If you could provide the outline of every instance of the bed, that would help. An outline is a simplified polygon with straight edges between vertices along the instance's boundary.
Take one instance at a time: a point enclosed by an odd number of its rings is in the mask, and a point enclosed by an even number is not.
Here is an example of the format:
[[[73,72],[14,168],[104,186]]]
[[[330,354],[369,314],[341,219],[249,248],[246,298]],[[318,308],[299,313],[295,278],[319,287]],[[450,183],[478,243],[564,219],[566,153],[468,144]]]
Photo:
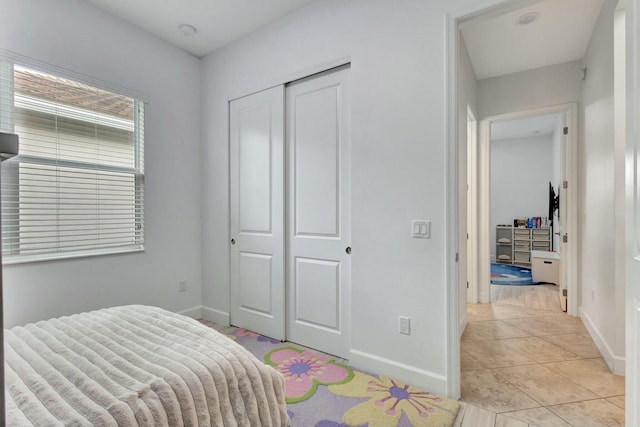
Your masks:
[[[154,307],[131,305],[106,309],[49,320],[5,330],[6,410],[7,426],[20,426],[180,426],[267,426],[272,427],[288,425],[282,376],[226,336],[192,319]]]

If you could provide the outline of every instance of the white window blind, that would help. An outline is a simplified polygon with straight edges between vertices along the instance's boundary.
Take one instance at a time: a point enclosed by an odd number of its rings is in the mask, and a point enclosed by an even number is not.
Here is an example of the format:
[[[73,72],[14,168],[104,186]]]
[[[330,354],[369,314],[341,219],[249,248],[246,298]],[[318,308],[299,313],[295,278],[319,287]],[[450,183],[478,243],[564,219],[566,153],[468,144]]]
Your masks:
[[[19,155],[2,164],[1,188],[2,202],[2,241],[3,261],[13,262],[107,253],[142,249],[144,241],[144,154],[144,103],[125,96],[5,62],[0,64],[0,130],[19,134]]]

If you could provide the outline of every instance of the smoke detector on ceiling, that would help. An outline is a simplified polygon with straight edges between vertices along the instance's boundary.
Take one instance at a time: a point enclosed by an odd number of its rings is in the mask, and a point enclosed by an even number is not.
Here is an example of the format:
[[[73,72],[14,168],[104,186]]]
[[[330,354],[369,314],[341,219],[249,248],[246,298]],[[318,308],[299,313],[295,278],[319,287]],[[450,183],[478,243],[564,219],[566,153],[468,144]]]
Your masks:
[[[179,30],[183,35],[184,36],[188,38],[192,37],[197,33],[197,29],[191,25],[185,24],[181,24],[178,28]]]
[[[515,22],[519,25],[527,25],[532,23],[537,20],[540,16],[541,15],[537,12],[530,12],[519,16]]]

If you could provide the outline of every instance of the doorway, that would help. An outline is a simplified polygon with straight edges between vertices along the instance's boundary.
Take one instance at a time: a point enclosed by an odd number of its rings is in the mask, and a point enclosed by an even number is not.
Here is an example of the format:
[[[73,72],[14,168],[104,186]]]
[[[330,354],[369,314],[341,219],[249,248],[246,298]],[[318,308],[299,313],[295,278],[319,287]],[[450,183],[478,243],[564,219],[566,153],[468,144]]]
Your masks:
[[[478,212],[480,233],[479,252],[479,301],[486,303],[495,301],[491,294],[491,269],[492,263],[530,267],[535,263],[553,262],[550,257],[541,253],[553,248],[562,256],[562,260],[557,267],[559,299],[568,298],[567,313],[574,316],[578,314],[576,273],[577,241],[577,191],[570,183],[576,183],[577,104],[567,104],[499,115],[485,118],[480,123],[478,196],[480,208]],[[511,159],[506,171],[496,172],[492,178],[492,170],[497,171],[496,165],[492,165],[492,133],[498,132],[498,138],[493,137],[494,147],[510,142],[493,156],[497,161],[506,162],[502,154],[512,156],[517,147],[512,137],[541,130],[542,121],[557,120],[551,127],[556,134],[557,143],[550,138],[550,149],[560,152],[550,156],[556,158],[556,165],[546,165],[549,170],[557,171],[541,181],[543,173],[535,172],[536,176],[526,178],[536,180],[535,188],[525,188],[519,185],[525,178],[517,179],[517,171],[529,168],[536,157],[533,152],[528,155],[525,150],[517,157]],[[547,224],[554,224],[553,229],[525,222],[527,217],[544,217],[546,212]],[[559,209],[550,208],[550,195],[558,195]],[[516,198],[524,200],[517,209],[514,205],[514,194]],[[528,215],[524,212],[534,209],[540,213]],[[492,189],[508,194],[493,195]],[[527,123],[532,124],[532,129],[525,128]],[[514,220],[524,221],[515,225]]]
[[[248,329],[277,340],[288,340],[328,353],[346,358],[349,349],[350,269],[350,159],[349,68],[345,66],[230,101],[230,289],[230,321],[232,325]]]
[[[454,71],[459,64],[450,59],[452,57],[456,58],[460,44],[460,36],[458,32],[458,24],[465,19],[477,18],[482,15],[484,16],[480,19],[489,20],[491,16],[505,15],[505,12],[511,12],[524,14],[523,7],[531,6],[533,2],[502,2],[502,3],[492,8],[459,14],[450,18],[450,29],[449,39],[453,46],[457,46],[455,50],[450,45],[449,56],[449,65]],[[537,97],[536,91],[532,91],[528,92],[526,87],[521,91],[522,87],[519,88],[513,87],[513,92],[520,96],[522,101],[522,95],[530,97],[528,98],[529,104],[522,103],[518,106],[521,110],[525,110],[533,105],[538,105],[553,104],[553,101],[539,102],[541,97]],[[593,70],[599,70],[604,66],[600,64],[611,64],[611,61],[602,61],[602,56],[598,55],[601,51],[596,51],[596,53],[587,58],[587,56],[579,62],[589,64]],[[592,329],[593,322],[589,322],[588,317],[585,316],[585,324],[589,330],[589,334],[595,339],[600,352],[605,358],[610,369],[612,365],[607,357],[607,354],[611,353],[610,348],[608,352],[602,350],[602,340],[597,338],[602,338]],[[597,125],[594,122],[593,118],[597,117],[597,114],[592,114],[592,112],[589,108],[588,103],[583,99],[586,105],[584,111],[592,118],[591,120],[585,119],[584,127],[588,129],[595,128],[597,129]],[[594,86],[594,82],[603,83],[596,78],[595,80],[589,80],[587,77],[587,84],[583,83],[582,93],[588,93],[592,97],[593,91],[589,92]],[[584,137],[584,141],[581,141],[581,147],[583,147],[582,143],[591,141],[591,153],[587,154],[589,156],[594,156],[593,149],[595,145],[594,140],[599,138],[594,137],[592,132],[588,132]],[[480,117],[484,117],[491,118],[501,111],[509,111],[509,109],[504,109],[487,113],[487,108],[479,108],[480,113]],[[585,246],[583,241],[581,247],[581,251],[583,263],[581,270],[583,273],[582,281],[585,281],[584,273],[585,269],[585,260],[583,252],[593,247],[597,247],[593,243],[589,246]],[[568,180],[568,188],[572,190],[572,184],[578,186],[581,184],[586,186],[584,176],[586,172],[581,172],[580,176],[581,180]],[[568,283],[575,283],[577,279],[575,275],[571,279],[571,274],[575,274],[577,270],[577,266],[574,265],[573,268],[569,267],[566,274]],[[490,224],[489,219],[489,209],[481,206],[480,210],[485,212],[480,214],[483,219],[483,223]],[[614,4],[610,2],[606,2],[606,6],[603,16],[608,19],[611,15]],[[603,27],[600,23],[609,21],[600,20],[598,23],[599,32],[598,36],[602,37],[603,33],[607,33],[609,29],[605,23]],[[480,134],[490,135],[490,129],[487,128],[491,123],[481,123]],[[579,307],[572,307],[573,305],[570,297],[568,307],[570,314],[578,315],[580,314],[577,309]],[[636,34],[632,31],[627,30],[627,35],[633,35],[634,40],[627,40],[627,47],[635,43]],[[456,108],[450,108],[449,111],[450,117],[455,124]],[[577,246],[575,240],[572,242],[572,236],[577,237],[577,234],[569,232],[568,239],[568,243]],[[602,267],[602,262],[605,258],[587,261],[589,264],[599,263],[597,267]],[[515,18],[518,18],[521,16],[514,17],[512,14],[508,20],[510,25],[519,21]],[[584,163],[584,153],[588,151],[586,148],[581,148],[581,163]],[[568,203],[573,203],[574,208],[577,208],[576,198],[573,197],[568,200]],[[607,310],[608,316],[620,309],[622,305],[618,304],[617,309],[611,310]],[[481,267],[489,264],[490,257],[486,256],[486,262],[480,261]],[[637,13],[637,2],[633,1],[632,6],[633,13]],[[571,71],[571,76],[579,75],[580,68],[574,68],[575,72]],[[591,301],[586,301],[590,303],[594,300],[594,292],[592,290],[588,295],[591,299]],[[557,103],[568,102],[569,100],[565,98],[559,97],[561,100]],[[597,74],[601,81],[604,75],[606,78],[609,74]],[[583,193],[580,199],[583,206],[584,204],[585,198]],[[584,218],[584,215],[587,215],[586,211],[582,209],[581,214],[581,218]],[[455,88],[451,93],[456,93],[456,90],[459,83],[453,84]],[[458,349],[450,347],[451,352],[455,354]],[[544,86],[545,93],[549,93],[549,86]],[[627,25],[631,22],[635,23],[636,16],[634,16],[633,20],[628,20]],[[502,52],[501,57],[513,57]],[[577,116],[577,112],[573,115],[574,121],[574,127]],[[601,185],[597,188],[608,188],[608,185]],[[586,298],[582,297],[582,303],[584,308]],[[575,164],[572,164],[574,173],[577,169]],[[487,271],[486,274],[480,273],[484,277],[488,277],[489,275]],[[557,91],[561,91],[557,85],[553,88]],[[627,92],[627,104],[631,103]],[[489,182],[487,177],[479,177],[485,180],[485,182]],[[485,252],[489,254],[490,248],[485,248]],[[568,4],[571,2],[562,2],[563,6]],[[539,85],[535,87],[539,90],[543,87]],[[488,224],[484,229],[489,230],[490,226]],[[574,304],[578,303],[577,299],[574,297]],[[572,14],[573,21],[578,19]],[[633,67],[630,67],[627,62],[626,68],[630,69]],[[571,140],[569,141],[575,146],[575,141]],[[607,337],[613,341],[613,335]],[[629,10],[629,2],[627,2],[627,10]],[[572,101],[580,98],[575,96]],[[577,136],[574,132],[572,139]],[[629,285],[627,282],[627,292],[629,289]],[[584,72],[583,70],[582,75],[584,82]],[[588,101],[593,103],[593,98]],[[580,229],[584,232],[584,226]],[[454,303],[450,307],[455,308]],[[627,332],[627,339],[629,336],[629,332]],[[617,345],[617,342],[613,342],[614,345]],[[556,19],[560,14],[556,14]],[[561,38],[556,38],[556,40],[561,40]],[[595,71],[592,76],[596,76]],[[597,287],[596,289],[596,296],[597,298]],[[597,14],[596,18],[601,15]],[[569,288],[567,291],[572,292]],[[596,297],[595,301],[599,302]],[[457,73],[449,73],[453,75]],[[573,195],[577,195],[575,191]],[[567,212],[566,208],[563,212]],[[616,291],[616,299],[618,294]],[[629,364],[627,359],[627,361],[627,367]],[[489,140],[489,137],[484,139]],[[616,171],[618,170],[616,164]],[[584,286],[582,283],[580,287]],[[545,3],[552,3],[550,2],[544,2]],[[607,205],[610,206],[611,202]],[[541,5],[543,2],[539,2]],[[517,54],[512,56],[518,56]],[[496,95],[496,92],[492,93]],[[570,136],[571,134],[571,128],[570,130]],[[600,142],[604,142],[601,139]],[[482,161],[481,155],[479,155]],[[606,184],[609,184],[608,180]],[[577,191],[577,188],[573,189]],[[628,324],[628,318],[627,320],[627,326]],[[608,272],[609,268],[606,269]],[[587,314],[586,312],[582,314]],[[627,52],[629,51],[628,47]]]

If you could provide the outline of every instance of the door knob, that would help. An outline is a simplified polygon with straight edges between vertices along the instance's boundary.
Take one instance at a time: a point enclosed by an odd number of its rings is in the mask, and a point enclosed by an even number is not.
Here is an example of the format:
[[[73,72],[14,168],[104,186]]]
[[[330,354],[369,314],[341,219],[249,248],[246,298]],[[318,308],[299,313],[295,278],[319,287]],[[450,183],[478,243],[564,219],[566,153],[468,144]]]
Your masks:
[[[234,245],[235,245],[236,242],[235,239],[232,238],[231,240],[231,244]]]
[[[347,254],[351,254],[351,247],[347,247],[345,251],[346,251]]]

